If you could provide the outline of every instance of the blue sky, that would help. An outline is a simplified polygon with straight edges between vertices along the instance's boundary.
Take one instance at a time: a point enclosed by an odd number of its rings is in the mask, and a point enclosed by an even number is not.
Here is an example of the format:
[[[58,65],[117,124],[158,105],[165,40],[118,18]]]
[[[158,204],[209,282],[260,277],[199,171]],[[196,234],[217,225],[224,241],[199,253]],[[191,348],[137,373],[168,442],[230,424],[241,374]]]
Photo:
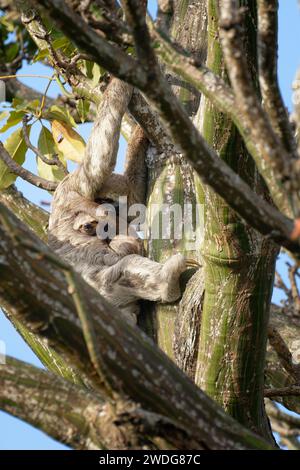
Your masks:
[[[290,110],[292,106],[292,93],[291,86],[297,69],[300,64],[300,56],[295,45],[300,44],[300,13],[297,0],[279,0],[280,7],[279,22],[279,79],[282,92],[285,102]],[[66,447],[56,442],[41,432],[15,418],[0,411],[0,450],[19,449],[65,449]],[[4,341],[6,346],[6,353],[41,367],[39,361],[15,331],[0,310],[0,340]],[[20,179],[17,183],[19,188],[27,198],[38,204],[43,200],[50,200],[48,193],[32,186]],[[23,82],[43,92],[48,82],[41,79],[29,79],[23,78]],[[39,65],[32,66],[24,64],[20,73],[33,73],[37,74],[48,73],[47,69]],[[122,170],[125,144],[122,139],[120,146],[117,171]],[[35,172],[34,156],[28,152],[26,163],[27,168]],[[80,126],[78,130],[86,140],[91,127],[88,123]],[[286,280],[285,258],[281,258],[278,264],[278,268]],[[52,84],[49,91],[49,96],[55,97],[59,92],[57,85]],[[149,0],[148,5],[153,16],[155,12],[156,0]],[[280,301],[280,293],[274,291],[274,301]],[[37,131],[32,136],[33,143],[37,138]],[[3,134],[1,138],[6,138]]]

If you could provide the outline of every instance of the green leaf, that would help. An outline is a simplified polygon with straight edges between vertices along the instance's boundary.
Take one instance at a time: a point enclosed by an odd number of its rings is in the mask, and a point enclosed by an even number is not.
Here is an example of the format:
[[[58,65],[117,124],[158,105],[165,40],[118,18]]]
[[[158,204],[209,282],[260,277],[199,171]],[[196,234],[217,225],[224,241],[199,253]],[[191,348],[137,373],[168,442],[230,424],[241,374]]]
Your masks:
[[[29,101],[19,100],[21,99],[14,98],[12,104],[16,111],[32,112],[35,113],[40,106],[40,100],[38,99],[33,100]]]
[[[5,125],[0,129],[0,133],[2,133],[21,122],[25,114],[25,112],[23,111],[12,111],[10,114],[9,118],[7,120]]]
[[[72,127],[76,127],[76,124],[73,117],[71,116],[70,112],[63,107],[61,106],[56,105],[52,105],[49,109],[47,113],[45,113],[45,118],[51,120],[56,120],[64,122],[70,126]]]
[[[22,129],[18,129],[13,132],[3,144],[8,153],[10,154],[11,158],[21,165],[24,163],[27,147],[24,140],[23,136]],[[15,174],[11,173],[9,169],[1,159],[0,161],[0,189],[4,189],[8,187],[14,183],[17,177]],[[30,125],[28,128],[28,133],[30,133]]]
[[[95,62],[93,67],[92,74],[92,80],[93,86],[97,86],[98,85],[102,74],[103,74],[103,69],[97,64]]]
[[[17,108],[22,105],[23,106],[25,102],[24,99],[23,99],[19,97],[14,97],[12,101],[12,106],[15,110],[19,109]]]
[[[93,73],[92,72],[94,63],[90,61],[86,60],[83,61],[82,69],[83,73],[87,76],[85,77],[92,79],[93,75]]]
[[[0,17],[0,24],[1,24],[10,32],[14,32],[15,27],[13,21],[10,21],[5,15]]]
[[[82,69],[83,73],[87,76],[87,78],[91,79],[94,86],[98,85],[101,75],[103,75],[104,71],[99,65],[93,62],[85,60],[83,63]]]
[[[36,55],[34,57],[32,61],[34,63],[39,62],[37,61],[42,61],[44,59],[49,56],[49,50],[50,49],[46,48],[38,51]]]
[[[11,43],[5,46],[5,54],[7,62],[12,62],[15,58],[17,55],[19,51],[19,45],[16,43]]]
[[[89,111],[90,103],[90,102],[82,98],[77,101],[77,106],[76,104],[77,111],[82,123],[84,123],[85,122]]]
[[[44,18],[45,27],[47,28],[47,23],[50,31],[51,30],[52,45],[55,50],[61,49],[65,56],[70,57],[75,49],[73,45],[69,39],[60,31],[55,29],[52,24],[48,23],[48,19]],[[45,48],[40,50],[39,50],[34,58],[33,62],[41,61],[49,56],[49,48]]]
[[[41,103],[39,99],[37,99],[27,102],[27,104],[25,110],[27,111],[31,111],[35,113],[40,107]]]
[[[43,155],[49,159],[51,159],[54,155],[58,153],[53,137],[50,131],[46,127],[42,126],[38,141],[38,147],[40,151]],[[49,165],[45,163],[37,156],[37,168],[39,176],[51,181],[61,181],[65,175],[62,169],[59,168],[55,165]],[[64,159],[59,153],[59,158],[66,167],[66,164]]]
[[[55,50],[59,49],[63,49],[69,46],[70,44],[70,42],[68,38],[64,36],[60,37],[59,37],[53,41],[53,46]]]

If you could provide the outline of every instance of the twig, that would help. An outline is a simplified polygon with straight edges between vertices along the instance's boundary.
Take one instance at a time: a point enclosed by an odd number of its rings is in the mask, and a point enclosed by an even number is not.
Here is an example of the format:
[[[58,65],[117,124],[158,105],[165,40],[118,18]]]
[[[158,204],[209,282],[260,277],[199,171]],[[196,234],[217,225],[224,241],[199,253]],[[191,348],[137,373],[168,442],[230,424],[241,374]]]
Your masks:
[[[39,112],[39,118],[42,114],[43,110],[45,106],[47,94],[49,89],[52,82],[52,80],[49,80],[49,81],[42,96],[41,104]],[[53,73],[52,78],[55,79],[55,74],[54,75]]]
[[[278,41],[278,0],[258,0],[258,49],[259,79],[261,92],[263,101],[263,105],[270,119],[271,124],[283,143],[285,148],[295,159],[297,158],[296,149],[296,143],[293,135],[286,108],[283,101],[279,87],[277,71]]]
[[[240,111],[239,102],[235,97],[232,90],[221,77],[217,76],[209,69],[205,66],[194,61],[187,51],[180,51],[176,49],[176,45],[172,43],[170,39],[167,40],[155,27],[151,19],[147,19],[151,35],[155,43],[155,51],[170,69],[201,92],[222,112],[230,116],[237,127],[244,140],[246,146],[249,152],[253,157],[261,174],[267,182],[269,176],[269,167],[262,164],[261,150],[257,143],[257,139],[255,127],[249,126],[249,122],[245,118],[244,114]],[[277,187],[269,186],[270,192],[276,205],[281,209],[282,203],[282,196]]]
[[[279,409],[276,403],[275,403],[269,399],[265,400],[266,410],[269,417],[271,421],[272,430],[280,434],[280,443],[284,446],[286,446],[290,449],[300,449],[300,444],[297,438],[299,437],[300,433],[300,419],[284,412]]]
[[[91,59],[87,54],[77,53],[70,59],[70,65],[72,66],[76,65],[77,62],[81,60],[86,60],[90,61]]]
[[[63,170],[64,174],[67,176],[68,172],[66,168],[60,160],[58,156],[54,154],[52,158],[48,158],[41,153],[39,149],[32,144],[30,140],[27,128],[27,125],[28,119],[26,115],[23,118],[22,123],[23,125],[22,129],[24,140],[28,148],[33,151],[36,155],[38,157],[46,164],[49,165],[54,166],[54,165]]]
[[[300,396],[300,386],[296,385],[290,385],[292,386],[277,388],[268,388],[264,390],[264,396],[270,398],[282,397],[289,396]]]
[[[282,234],[283,225],[279,230],[278,223],[280,218],[283,223],[283,218],[288,222],[286,218],[253,192],[249,187],[206,143],[192,123],[179,102],[172,93],[168,84],[162,75],[156,60],[154,50],[151,46],[150,35],[137,0],[123,0],[122,4],[126,14],[127,20],[132,28],[138,55],[148,77],[147,85],[144,90],[148,97],[155,106],[165,123],[175,142],[180,145],[185,157],[189,160],[200,176],[204,184],[208,184],[253,227],[258,229],[262,234],[267,234],[272,238],[276,237],[275,231]],[[295,237],[298,232],[298,221],[287,238]],[[284,244],[289,243],[284,235],[285,240],[281,239],[280,243]],[[264,212],[266,217],[261,217]],[[255,224],[260,219],[259,224]],[[271,225],[266,227],[266,223]],[[295,251],[299,251],[299,247]]]
[[[101,18],[97,17],[96,19],[91,11],[87,8],[83,9],[80,4],[80,12],[82,17],[89,25],[98,30],[100,34],[107,39],[117,44],[123,48],[123,49],[127,47],[132,44],[132,38],[130,30],[126,24],[118,18],[116,14],[119,9],[120,12],[120,7],[117,7],[114,1],[114,7],[106,5],[102,2],[98,2],[101,9]]]
[[[291,216],[297,217],[299,209],[298,191],[297,188],[298,182],[294,180],[294,173],[292,170],[292,157],[284,148],[274,131],[267,116],[262,108],[258,98],[246,60],[242,45],[242,39],[244,35],[243,20],[243,10],[238,8],[238,2],[235,0],[223,0],[220,4],[220,31],[224,55],[230,80],[236,96],[236,100],[245,119],[248,124],[248,127],[253,129],[253,134],[257,143],[261,157],[261,161],[258,168],[262,172],[264,165],[268,169],[264,171],[264,177],[269,188],[272,194],[278,192],[277,199],[281,200],[279,207],[287,214]]]
[[[133,83],[137,80],[145,83],[146,79],[145,75],[139,66],[136,60],[129,56],[119,48],[111,44],[100,36],[97,32],[87,25],[88,24],[63,1],[53,1],[50,9],[47,2],[32,0],[31,3],[37,7],[45,6],[50,14],[54,14],[55,21],[68,36],[66,25],[72,26],[72,40],[77,45],[79,49],[84,51],[90,56],[91,60],[101,64],[97,59],[101,55],[103,67],[115,75],[125,80],[129,77]],[[29,22],[40,20],[38,14],[35,12],[28,17],[26,26],[28,29]],[[74,34],[74,24],[78,32],[81,31],[78,35]],[[34,32],[30,32],[34,37]]]
[[[147,97],[155,107],[172,137],[175,144],[181,148],[183,155],[193,166],[201,178],[204,184],[208,184],[242,217],[262,234],[266,235],[287,248],[296,258],[300,258],[300,247],[298,240],[300,233],[300,220],[293,221],[286,217],[256,194],[250,188],[206,143],[192,123],[182,106],[172,93],[168,84],[162,75],[158,66],[152,68],[147,66],[146,57],[143,62],[146,68],[141,67],[135,60],[101,38],[88,26],[61,0],[51,1],[51,8],[46,0],[37,1],[33,0],[33,3],[48,7],[48,14],[58,27],[63,25],[65,34],[69,36],[83,51],[91,55],[94,61],[105,68],[116,76],[139,88]],[[139,19],[138,24],[139,29],[133,28],[136,43],[139,43],[139,56],[146,41],[151,42],[145,21],[142,25]],[[130,6],[134,16],[134,10],[140,12],[140,3],[136,0],[123,0],[123,4]],[[149,52],[152,65],[154,52],[149,45],[145,50],[145,57]],[[141,42],[139,38],[146,35]]]
[[[35,175],[31,172],[21,166],[12,159],[0,141],[0,157],[2,161],[6,164],[11,171],[13,173],[30,183],[40,188],[50,191],[54,191],[57,187],[58,183],[50,181]]]
[[[8,75],[0,76],[1,81],[2,80],[16,78],[41,78],[50,80],[54,80],[54,78],[46,75],[27,74],[26,74],[11,74],[13,75]]]
[[[283,280],[282,276],[280,275],[278,271],[276,271],[275,278],[275,287],[276,287],[283,290],[288,299],[290,296],[290,291]]]
[[[269,325],[268,330],[268,338],[271,345],[275,350],[280,361],[285,369],[293,378],[297,383],[299,380],[299,366],[293,364],[292,355],[288,347],[278,331],[273,325]]]

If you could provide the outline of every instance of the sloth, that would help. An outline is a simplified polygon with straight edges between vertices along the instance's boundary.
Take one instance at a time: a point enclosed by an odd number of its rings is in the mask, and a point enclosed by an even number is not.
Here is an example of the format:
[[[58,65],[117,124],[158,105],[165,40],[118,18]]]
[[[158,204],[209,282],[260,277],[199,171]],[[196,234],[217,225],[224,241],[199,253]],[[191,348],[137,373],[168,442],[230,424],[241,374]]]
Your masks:
[[[186,268],[185,258],[179,254],[172,255],[165,263],[155,262],[143,256],[143,246],[134,229],[118,213],[117,200],[120,195],[128,197],[128,205],[145,202],[146,174],[144,157],[148,142],[140,126],[136,125],[129,143],[126,156],[125,172],[121,175],[113,172],[115,167],[122,119],[132,95],[132,87],[116,78],[112,78],[103,96],[87,145],[83,161],[76,170],[66,176],[59,184],[54,194],[49,224],[49,244],[59,256],[72,265],[77,272],[107,300],[116,307],[131,321],[135,322],[139,309],[139,299],[168,303],[177,300],[180,296],[179,277]],[[101,237],[98,233],[108,232],[111,228],[115,229],[112,237]],[[129,227],[128,233],[119,233],[120,222]]]

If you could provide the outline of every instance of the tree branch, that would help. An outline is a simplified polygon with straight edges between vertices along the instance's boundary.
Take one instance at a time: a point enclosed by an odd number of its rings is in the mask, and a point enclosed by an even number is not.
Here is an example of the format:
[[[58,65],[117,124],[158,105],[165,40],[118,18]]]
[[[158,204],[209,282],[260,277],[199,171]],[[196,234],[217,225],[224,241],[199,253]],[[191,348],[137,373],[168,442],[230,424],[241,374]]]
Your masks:
[[[18,191],[14,185],[0,191],[0,202],[9,209],[35,233],[38,237],[44,241],[48,240],[47,239],[47,229],[49,214],[41,208],[37,206],[23,196],[21,192]]]
[[[101,347],[103,371],[110,381],[110,385],[118,396],[126,395],[150,412],[161,414],[182,428],[189,430],[188,434],[203,448],[268,448],[267,444],[224,414],[218,406],[201,392],[152,342],[145,334],[125,321],[115,310],[78,276],[76,275],[88,309],[93,320],[97,340]],[[93,371],[82,333],[80,322],[64,276],[64,270],[55,256],[6,209],[0,205],[1,220],[0,229],[0,268],[0,301],[10,309],[15,317],[35,333],[48,340],[52,347],[78,365],[78,369],[84,371],[96,389],[103,390]],[[11,283],[13,277],[16,282]]]
[[[129,105],[129,109],[133,116],[145,131],[149,139],[163,151],[171,147],[170,140],[166,135],[157,117],[146,102],[139,92],[136,90]],[[102,91],[100,86],[94,87],[91,81],[82,74],[79,69],[73,66],[69,67],[67,59],[63,58],[63,66],[66,68],[60,71],[65,74],[67,68],[66,78],[72,88],[74,95],[85,97],[93,102],[98,107],[102,99]],[[51,47],[51,39],[50,35],[45,28],[41,19],[36,12],[28,11],[25,9],[23,12],[23,17],[24,25],[28,30],[32,37],[36,42],[39,47],[48,47],[53,57],[53,47]],[[122,128],[122,132],[127,138],[130,134],[134,123],[130,116],[125,116],[123,120]],[[61,69],[60,62],[55,54],[53,59],[55,64]],[[42,29],[42,40],[39,33]],[[84,28],[90,27],[85,24]]]
[[[300,450],[299,436],[300,434],[300,422],[299,418],[290,415],[280,410],[276,404],[269,400],[265,400],[266,404],[266,409],[268,414],[270,418],[273,431],[279,433],[280,439],[281,444],[291,450]]]
[[[48,158],[41,153],[38,148],[33,145],[30,140],[27,127],[28,117],[25,115],[22,122],[23,123],[23,127],[22,128],[24,140],[26,144],[28,149],[32,150],[35,155],[39,158],[46,164],[52,166],[56,166],[62,170],[63,170],[64,174],[68,174],[68,172],[65,166],[60,160],[58,156],[59,155],[52,155],[52,158]]]
[[[51,348],[48,341],[33,333],[26,328],[23,323],[16,320],[13,310],[12,314],[7,310],[3,309],[3,312],[24,340],[34,352],[41,361],[48,369],[73,383],[79,384],[83,386],[84,384],[88,385],[89,381],[83,373],[82,375],[73,363],[71,368],[63,359],[60,355]],[[47,242],[47,227],[49,214],[25,198],[14,186],[11,186],[4,190],[0,191],[0,202],[9,209],[22,221],[41,239]]]
[[[286,108],[283,101],[279,87],[277,72],[278,44],[278,0],[268,1],[270,0],[258,0],[258,54],[259,76],[260,88],[262,95],[263,105],[270,119],[271,124],[282,142],[286,150],[297,160],[296,149],[296,143],[293,135]]]
[[[276,352],[280,361],[287,372],[292,376],[295,381],[298,381],[300,377],[299,371],[299,367],[293,364],[292,355],[288,347],[280,334],[276,328],[271,324],[268,329],[268,338],[271,345]]]
[[[300,428],[300,418],[293,416],[293,415],[282,412],[272,401],[268,400],[266,400],[266,406],[268,414],[270,417],[275,419],[281,422],[283,422],[294,428],[298,429],[299,432]]]
[[[271,388],[284,388],[299,382],[299,373],[300,345],[299,341],[300,327],[300,320],[299,315],[295,313],[292,306],[288,305],[281,307],[272,304],[271,308],[270,325],[276,329],[292,355],[292,359],[293,373],[286,371],[290,367],[285,368],[282,361],[279,359],[278,354],[269,341],[267,351],[267,360],[265,370],[265,386]],[[278,401],[288,409],[300,414],[300,401],[298,396],[288,396],[276,397],[276,401]]]
[[[233,120],[244,140],[246,146],[249,152],[253,157],[261,174],[267,182],[270,177],[269,170],[269,166],[262,165],[262,158],[258,144],[255,128],[248,123],[240,109],[238,100],[236,100],[232,90],[225,82],[222,78],[216,75],[208,68],[194,60],[186,51],[182,51],[176,50],[176,46],[168,39],[168,40],[155,28],[153,23],[149,20],[150,31],[151,35],[155,41],[155,51],[167,66],[171,70],[177,74],[206,96],[220,111],[228,115]],[[282,198],[277,188],[273,192],[273,185],[269,185],[272,197],[275,203],[281,208]]]
[[[220,3],[220,32],[222,40],[223,51],[231,83],[235,93],[236,102],[240,108],[248,127],[252,128],[262,160],[258,168],[263,168],[264,164],[269,171],[268,178],[265,171],[264,176],[271,193],[279,192],[277,198],[281,200],[279,207],[282,210],[289,216],[297,216],[299,203],[297,192],[297,185],[292,168],[292,157],[283,147],[277,136],[271,126],[268,118],[260,104],[246,60],[241,41],[244,32],[243,27],[243,12],[238,7],[236,0],[225,0]],[[292,198],[288,195],[293,194]]]
[[[285,220],[290,227],[284,236],[285,240],[281,239],[281,243],[285,246],[286,243],[291,244],[290,234],[295,232],[291,228],[290,221],[256,195],[242,179],[224,162],[218,156],[205,142],[195,128],[179,102],[175,98],[160,72],[158,65],[155,61],[154,52],[150,46],[150,37],[145,22],[139,9],[138,1],[133,0],[124,0],[125,11],[130,13],[127,21],[133,21],[132,27],[139,55],[144,56],[143,60],[146,72],[150,75],[145,93],[157,108],[161,117],[164,121],[175,142],[180,145],[185,157],[189,160],[202,179],[203,183],[208,184],[252,226],[275,240],[274,229],[283,235],[282,228],[279,229],[277,218]],[[291,251],[299,252],[299,248],[291,248]],[[271,224],[267,227],[263,227],[267,221]],[[148,44],[141,51],[146,40]],[[259,218],[259,224],[255,223]]]
[[[21,166],[12,159],[0,141],[0,157],[2,161],[6,164],[10,171],[23,179],[28,182],[42,189],[50,191],[54,191],[57,187],[58,183],[50,181],[33,174],[33,173]]]
[[[30,4],[37,8],[42,6],[47,10],[49,14],[54,15],[56,19],[56,24],[65,32],[67,36],[71,37],[79,48],[90,56],[92,61],[98,62],[97,58],[101,55],[103,67],[116,76],[135,85],[135,84],[146,85],[146,77],[143,71],[136,61],[119,48],[103,39],[95,30],[87,25],[79,15],[75,13],[71,7],[71,1],[51,0],[43,0],[42,2],[34,0],[30,0]],[[81,33],[79,38],[78,34],[79,29]]]
[[[47,13],[59,27],[63,24],[65,34],[71,36],[75,42],[79,39],[78,46],[84,48],[85,52],[91,52],[94,60],[119,77],[140,88],[154,105],[176,144],[180,146],[186,159],[191,163],[202,179],[203,183],[208,184],[233,208],[252,226],[263,234],[268,236],[284,246],[298,257],[300,253],[300,247],[297,241],[299,234],[300,224],[297,220],[293,222],[281,214],[255,194],[243,180],[223,162],[213,150],[209,148],[195,128],[179,102],[175,98],[157,66],[148,70],[150,75],[146,80],[146,72],[133,74],[131,58],[122,54],[121,64],[117,62],[118,57],[108,43],[104,51],[96,48],[98,41],[94,33],[86,26],[83,34],[80,29],[80,18],[71,11],[63,0],[43,0],[38,4],[47,8]],[[134,30],[135,39],[138,43],[141,35],[145,34],[150,44],[150,38],[145,22],[142,26],[138,21],[139,31]],[[133,10],[139,11],[139,2],[131,0],[125,3]],[[147,47],[150,57],[147,63],[154,64],[152,48]],[[145,42],[144,38],[139,47]],[[63,11],[62,16],[59,11]],[[91,44],[94,39],[95,43]]]
[[[93,450],[105,448],[110,450],[149,449],[180,448],[181,450],[195,448],[202,448],[201,443],[194,441],[192,436],[175,422],[159,414],[148,412],[129,400],[121,399],[109,403],[100,395],[69,383],[50,373],[10,357],[6,357],[6,365],[0,365],[0,379],[1,383],[0,398],[0,409],[9,413],[27,422],[61,442],[70,446],[74,449]],[[59,419],[60,426],[56,426]]]
[[[13,358],[6,357],[6,364],[0,366],[0,408],[5,411],[29,423],[55,439],[75,449],[98,449],[102,447],[102,443],[107,439],[102,433],[106,431],[111,423],[107,423],[106,428],[100,425],[94,428],[100,414],[105,412],[105,402],[87,390],[77,387],[50,373]]]
[[[265,389],[264,394],[265,397],[272,398],[290,396],[300,396],[300,386],[295,385],[291,385],[291,386],[279,388],[275,388]]]

